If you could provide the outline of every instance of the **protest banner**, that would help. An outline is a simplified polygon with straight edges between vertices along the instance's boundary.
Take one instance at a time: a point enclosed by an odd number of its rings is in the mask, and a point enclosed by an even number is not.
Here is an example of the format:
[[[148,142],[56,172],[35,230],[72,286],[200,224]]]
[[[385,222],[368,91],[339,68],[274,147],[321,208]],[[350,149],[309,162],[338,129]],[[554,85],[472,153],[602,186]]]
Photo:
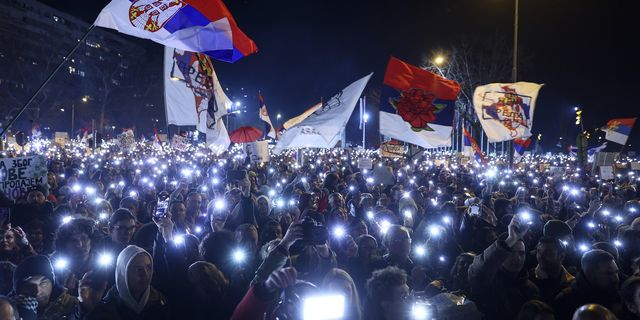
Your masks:
[[[615,179],[613,168],[612,166],[600,166],[599,168],[600,178],[603,180],[611,180]]]
[[[368,158],[359,158],[357,161],[358,170],[359,169],[371,169],[373,165],[372,160]]]
[[[393,158],[402,158],[404,154],[404,146],[399,144],[382,143],[380,147],[380,154],[382,157]]]
[[[172,137],[171,146],[176,150],[182,152],[188,151],[190,145],[189,140],[188,138],[180,135],[175,135]]]
[[[14,200],[25,195],[34,188],[38,186],[45,185],[47,181],[46,177],[48,172],[45,158],[40,155],[27,157],[11,158],[0,159],[0,190],[10,199]]]
[[[257,163],[264,162],[268,162],[270,159],[268,147],[268,141],[256,141],[246,145],[248,146],[246,151],[250,158],[252,162]]]
[[[65,144],[69,139],[69,134],[66,132],[55,132],[54,140],[54,144],[55,143],[59,145],[64,146]]]
[[[135,146],[135,139],[134,134],[132,130],[127,130],[118,136],[118,144],[120,148],[126,151],[128,150],[132,150]]]

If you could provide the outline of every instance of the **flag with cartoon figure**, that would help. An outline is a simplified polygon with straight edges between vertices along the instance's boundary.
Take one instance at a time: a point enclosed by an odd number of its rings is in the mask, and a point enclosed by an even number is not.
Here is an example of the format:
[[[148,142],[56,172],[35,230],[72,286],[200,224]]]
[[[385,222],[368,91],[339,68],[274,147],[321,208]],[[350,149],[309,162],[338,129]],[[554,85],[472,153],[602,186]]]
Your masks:
[[[476,87],[473,97],[473,103],[478,118],[487,136],[489,142],[498,142],[507,141],[515,139],[525,139],[531,136],[533,118],[537,97],[540,89],[543,85],[526,82],[518,82],[516,83],[494,83],[482,86]]]

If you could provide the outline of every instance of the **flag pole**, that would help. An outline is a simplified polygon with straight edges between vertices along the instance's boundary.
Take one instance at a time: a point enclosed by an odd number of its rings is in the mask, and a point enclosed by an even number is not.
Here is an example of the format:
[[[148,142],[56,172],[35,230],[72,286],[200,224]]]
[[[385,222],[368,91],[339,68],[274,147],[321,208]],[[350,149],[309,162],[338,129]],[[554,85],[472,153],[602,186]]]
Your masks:
[[[25,104],[21,107],[17,113],[11,120],[2,130],[0,133],[0,136],[3,136],[6,132],[15,122],[18,118],[43,89],[61,68],[70,58],[71,55],[79,48],[81,43],[85,41],[89,34],[95,27],[93,24],[85,33],[81,39],[76,44],[64,57],[64,58],[39,87],[33,94]]]

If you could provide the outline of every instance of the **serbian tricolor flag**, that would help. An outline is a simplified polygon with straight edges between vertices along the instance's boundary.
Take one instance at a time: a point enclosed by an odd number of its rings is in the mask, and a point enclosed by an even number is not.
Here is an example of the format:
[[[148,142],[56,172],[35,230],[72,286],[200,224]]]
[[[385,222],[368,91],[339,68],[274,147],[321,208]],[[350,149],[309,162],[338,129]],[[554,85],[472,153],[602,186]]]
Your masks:
[[[451,146],[451,136],[455,102],[461,89],[458,83],[412,65],[391,56],[388,63],[384,79],[384,84],[380,108],[380,133],[388,137],[428,148]]]
[[[620,119],[613,119],[608,122],[605,128],[601,129],[606,133],[605,139],[623,145],[625,145],[631,132],[632,128],[635,124],[636,118],[622,118]]]
[[[274,139],[276,139],[276,133],[269,116],[266,107],[266,105],[262,96],[259,92],[258,97],[260,110],[259,113],[260,119],[265,123],[265,127],[264,131],[265,137],[270,137]]]
[[[183,50],[203,53],[215,59],[227,62],[233,62],[258,51],[256,44],[240,30],[230,12],[221,0],[112,0],[101,12],[93,25],[117,30],[122,33],[137,37],[151,40],[166,46]]]
[[[514,139],[513,141],[513,145],[515,153],[514,152],[514,156],[518,161],[523,156],[526,149],[530,146],[531,142],[531,138],[526,138],[528,139]]]
[[[463,129],[465,147],[469,147],[472,151],[477,162],[484,163],[485,163],[485,159],[482,151],[475,140],[471,135],[466,129]]]

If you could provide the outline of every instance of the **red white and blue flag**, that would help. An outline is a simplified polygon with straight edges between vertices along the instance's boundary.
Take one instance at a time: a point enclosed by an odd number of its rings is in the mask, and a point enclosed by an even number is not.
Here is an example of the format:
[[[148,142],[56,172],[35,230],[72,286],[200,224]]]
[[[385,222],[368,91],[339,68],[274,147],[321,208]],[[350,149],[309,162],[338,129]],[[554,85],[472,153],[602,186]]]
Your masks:
[[[458,83],[412,65],[391,56],[385,74],[380,110],[380,133],[385,136],[427,148],[450,146],[455,101],[461,89]]]
[[[256,44],[240,30],[230,12],[221,0],[112,0],[101,12],[93,25],[117,30],[122,33],[137,37],[151,40],[166,46],[183,50],[203,53],[217,60],[228,62],[233,62],[258,51]]]
[[[608,122],[605,128],[601,129],[606,133],[605,139],[623,145],[625,145],[631,132],[632,128],[635,124],[636,118],[620,118],[618,119],[613,119]]]
[[[475,158],[477,162],[481,163],[485,163],[486,162],[484,156],[484,155],[481,149],[478,145],[476,141],[467,130],[463,128],[464,139],[464,143],[465,147],[470,148],[473,153]]]
[[[526,139],[514,139],[513,141],[513,145],[515,153],[514,155],[517,161],[523,156],[525,151],[527,150],[530,145],[532,141],[530,137]]]
[[[262,96],[259,92],[258,97],[260,109],[259,113],[260,119],[264,122],[265,128],[263,132],[265,137],[270,137],[274,139],[276,139],[276,133],[269,116],[266,107],[266,105]]]

